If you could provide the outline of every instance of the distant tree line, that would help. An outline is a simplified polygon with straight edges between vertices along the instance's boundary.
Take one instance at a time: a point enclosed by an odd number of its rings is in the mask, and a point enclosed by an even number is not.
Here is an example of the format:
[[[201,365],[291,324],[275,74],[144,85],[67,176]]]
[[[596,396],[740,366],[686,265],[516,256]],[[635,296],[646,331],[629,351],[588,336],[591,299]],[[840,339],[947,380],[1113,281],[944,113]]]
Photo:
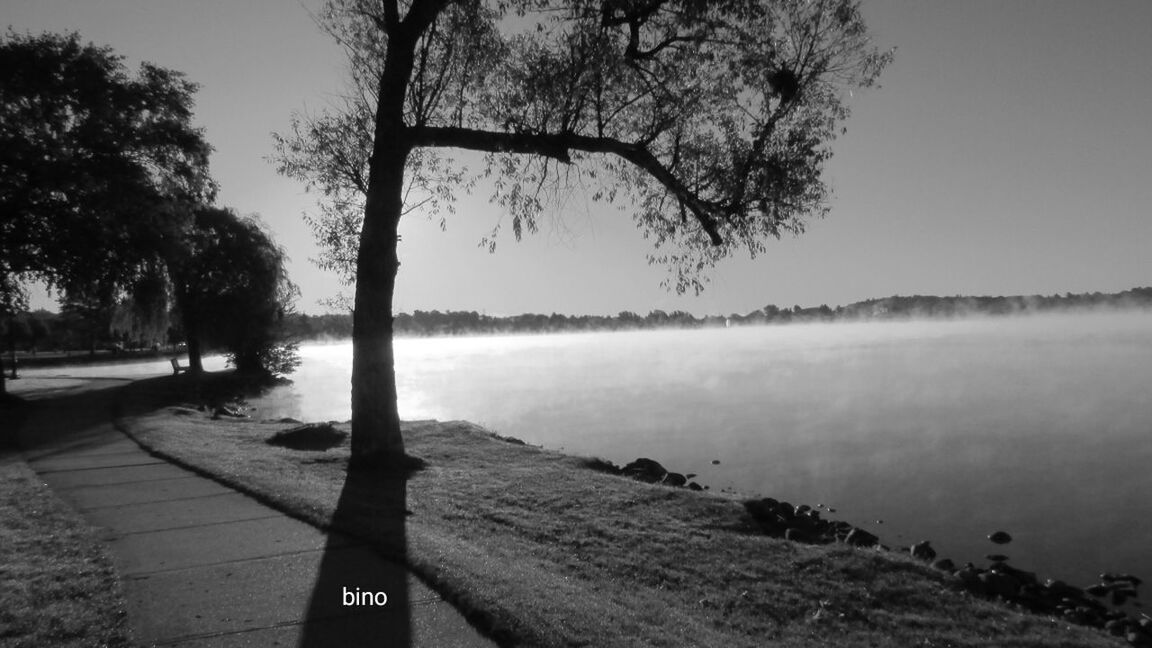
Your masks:
[[[713,315],[698,317],[684,311],[653,310],[646,315],[625,311],[612,315],[523,314],[512,316],[493,316],[470,311],[417,311],[395,315],[393,334],[400,336],[435,336],[635,330],[673,328],[682,329],[769,324],[1017,315],[1105,309],[1152,309],[1152,286],[1109,294],[1101,292],[1044,296],[897,296],[867,300],[833,308],[826,305],[804,308],[798,305],[788,308],[770,304],[745,314]],[[294,313],[285,320],[285,328],[293,338],[304,340],[351,338],[352,319],[350,314],[307,315]]]

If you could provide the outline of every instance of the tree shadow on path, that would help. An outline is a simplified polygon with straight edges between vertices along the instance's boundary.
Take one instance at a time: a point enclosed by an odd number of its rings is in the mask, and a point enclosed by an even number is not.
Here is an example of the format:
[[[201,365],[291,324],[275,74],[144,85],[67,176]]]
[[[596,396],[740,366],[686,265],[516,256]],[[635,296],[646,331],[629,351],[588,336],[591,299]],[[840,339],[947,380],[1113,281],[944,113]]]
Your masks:
[[[372,542],[371,548],[352,540],[338,531],[330,533],[308,606],[307,619],[298,644],[299,648],[322,648],[332,646],[371,646],[406,648],[412,646],[412,627],[408,570],[403,565],[407,549],[405,525],[406,509],[407,474],[379,474],[368,471],[350,470],[348,474],[332,520],[332,528],[353,530],[358,537]]]

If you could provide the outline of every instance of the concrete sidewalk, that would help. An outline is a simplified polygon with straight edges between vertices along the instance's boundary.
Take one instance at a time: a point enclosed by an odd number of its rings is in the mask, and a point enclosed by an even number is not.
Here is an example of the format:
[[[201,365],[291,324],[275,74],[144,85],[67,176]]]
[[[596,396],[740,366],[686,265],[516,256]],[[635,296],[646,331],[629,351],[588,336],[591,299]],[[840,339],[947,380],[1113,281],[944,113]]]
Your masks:
[[[464,620],[460,613],[401,566],[385,560],[360,543],[336,534],[329,534],[287,516],[233,490],[147,454],[112,426],[105,416],[62,444],[25,453],[29,464],[55,492],[100,529],[124,583],[129,623],[136,643],[147,646],[295,646],[308,648],[350,646],[495,647]],[[367,592],[384,592],[389,598],[383,606],[371,605],[362,597],[351,606],[348,597]],[[25,426],[36,424],[35,411]]]

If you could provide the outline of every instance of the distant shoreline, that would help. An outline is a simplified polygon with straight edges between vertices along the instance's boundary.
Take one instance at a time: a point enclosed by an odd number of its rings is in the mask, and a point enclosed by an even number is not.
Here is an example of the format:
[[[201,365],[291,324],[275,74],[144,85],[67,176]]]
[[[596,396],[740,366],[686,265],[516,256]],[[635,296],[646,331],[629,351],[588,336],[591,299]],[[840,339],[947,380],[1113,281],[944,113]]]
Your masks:
[[[510,316],[492,316],[471,311],[417,311],[396,314],[393,330],[396,337],[424,337],[479,335],[713,328],[768,324],[831,322],[888,321],[1092,312],[1099,311],[1152,310],[1152,287],[1143,287],[1110,294],[1098,293],[993,297],[979,296],[896,296],[867,300],[833,308],[827,306],[782,308],[771,304],[745,314],[713,315],[698,317],[684,311],[654,310],[643,316],[628,310],[612,316],[592,315],[535,314],[531,313]],[[286,329],[292,338],[302,341],[352,338],[351,314],[306,315],[298,314],[287,318]]]

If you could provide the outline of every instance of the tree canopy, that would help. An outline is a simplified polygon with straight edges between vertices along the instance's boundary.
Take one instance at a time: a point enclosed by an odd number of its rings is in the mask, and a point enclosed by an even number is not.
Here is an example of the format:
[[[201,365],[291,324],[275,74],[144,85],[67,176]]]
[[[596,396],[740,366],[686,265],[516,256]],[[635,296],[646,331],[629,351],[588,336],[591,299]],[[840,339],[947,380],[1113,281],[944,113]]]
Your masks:
[[[313,225],[327,253],[322,262],[356,279],[353,379],[353,459],[401,456],[390,334],[398,220],[408,211],[450,209],[454,190],[470,188],[482,177],[493,187],[492,200],[506,209],[514,236],[533,231],[552,198],[575,190],[623,207],[655,246],[651,258],[670,267],[669,285],[680,291],[702,289],[705,271],[719,259],[743,249],[755,256],[782,233],[803,231],[805,220],[828,210],[822,171],[847,112],[843,97],[849,88],[872,86],[891,55],[872,46],[857,3],[849,0],[506,0],[329,0],[319,17],[322,26],[347,49],[351,89],[343,104],[319,115],[298,118],[291,133],[277,137],[279,169],[321,190],[327,199]],[[484,153],[483,169],[468,170],[447,155],[452,148]]]
[[[187,220],[186,205],[210,201],[216,189],[206,170],[210,148],[201,131],[190,124],[195,86],[176,72],[145,63],[132,75],[111,48],[82,43],[78,34],[25,35],[9,31],[0,38],[0,211],[0,292],[14,306],[19,304],[21,279],[36,278],[61,291],[90,292],[97,286],[125,286],[174,239]]]
[[[194,223],[179,254],[170,260],[168,265],[175,301],[188,343],[190,365],[200,371],[200,348],[203,344],[227,350],[237,370],[248,373],[261,372],[287,373],[297,365],[293,353],[280,345],[278,328],[298,291],[286,276],[286,255],[256,218],[239,216],[231,210],[217,207],[202,207],[195,210]]]
[[[676,290],[701,290],[706,268],[740,248],[759,255],[768,239],[803,231],[805,218],[825,214],[827,191],[820,174],[848,109],[842,99],[845,89],[872,85],[892,54],[872,47],[856,3],[846,0],[727,1],[448,2],[412,2],[405,19],[388,28],[393,2],[334,0],[320,13],[321,25],[345,47],[350,63],[350,90],[337,107],[312,116],[296,115],[291,133],[276,136],[280,170],[324,192],[319,216],[309,218],[325,251],[320,264],[353,279],[381,81],[390,40],[404,33],[415,40],[416,59],[401,111],[406,136],[391,143],[412,148],[406,166],[404,210],[437,213],[452,207],[456,191],[473,187],[482,178],[495,178],[493,200],[506,208],[515,238],[534,230],[551,197],[577,189],[595,201],[622,202],[658,250],[652,259],[669,265]],[[442,150],[450,147],[489,152],[482,169],[466,169]],[[417,24],[423,12],[434,14],[420,34],[405,33],[403,24]]]
[[[276,328],[296,289],[286,277],[284,252],[255,220],[212,206],[216,188],[208,172],[209,146],[202,131],[192,125],[193,96],[197,88],[180,73],[143,62],[134,75],[110,48],[82,43],[78,34],[23,35],[10,31],[0,39],[0,214],[0,310],[15,311],[24,305],[22,282],[37,278],[65,296],[65,309],[88,325],[91,345],[106,335],[117,312],[158,331],[167,321],[169,303],[174,300],[185,325],[192,364],[199,370],[199,342],[227,349],[239,371],[291,370],[294,356],[278,344]]]

